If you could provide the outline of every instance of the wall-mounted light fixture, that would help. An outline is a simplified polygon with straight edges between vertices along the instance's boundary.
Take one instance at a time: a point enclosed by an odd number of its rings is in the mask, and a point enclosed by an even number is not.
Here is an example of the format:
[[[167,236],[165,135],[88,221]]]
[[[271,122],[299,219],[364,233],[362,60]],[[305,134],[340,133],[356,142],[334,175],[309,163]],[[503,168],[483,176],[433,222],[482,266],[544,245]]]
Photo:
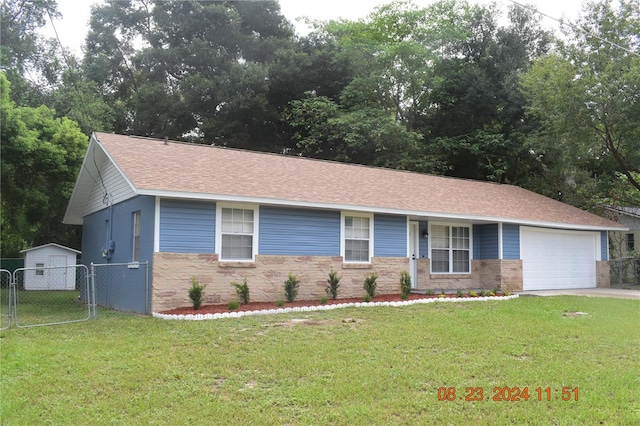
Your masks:
[[[422,232],[422,234],[421,234],[423,238],[426,238],[424,239],[428,238],[428,229],[424,229]]]

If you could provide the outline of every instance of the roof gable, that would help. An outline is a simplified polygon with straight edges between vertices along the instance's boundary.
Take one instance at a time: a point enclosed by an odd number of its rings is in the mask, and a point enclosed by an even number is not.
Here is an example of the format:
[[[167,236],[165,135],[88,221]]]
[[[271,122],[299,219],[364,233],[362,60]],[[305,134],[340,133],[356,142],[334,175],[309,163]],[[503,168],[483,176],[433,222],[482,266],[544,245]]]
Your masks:
[[[36,247],[32,247],[27,249],[21,250],[20,253],[25,253],[49,247],[53,247],[77,254],[81,254],[81,251],[68,247],[60,245],[56,243],[47,243],[49,244],[41,245]]]
[[[248,201],[265,204],[288,205],[407,214],[431,219],[440,218],[499,221],[541,226],[587,229],[618,229],[619,225],[606,219],[516,186],[453,178],[275,154],[271,154],[176,142],[165,143],[161,140],[102,133],[95,133],[92,139],[127,180],[136,194],[183,198]],[[73,197],[68,210],[78,211],[72,205],[76,201]]]

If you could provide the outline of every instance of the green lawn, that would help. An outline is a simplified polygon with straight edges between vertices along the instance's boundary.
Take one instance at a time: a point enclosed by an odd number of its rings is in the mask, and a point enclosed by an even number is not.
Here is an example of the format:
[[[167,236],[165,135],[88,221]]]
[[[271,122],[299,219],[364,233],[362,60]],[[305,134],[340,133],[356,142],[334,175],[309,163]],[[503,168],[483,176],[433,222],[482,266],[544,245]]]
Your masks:
[[[565,296],[561,297],[523,297],[515,300],[471,303],[442,303],[402,307],[354,308],[329,311],[206,321],[179,322],[101,311],[97,321],[1,331],[1,423],[10,425],[55,424],[349,424],[525,424],[560,425],[591,424],[622,425],[640,424],[640,301]],[[529,388],[529,400],[493,401],[494,387]],[[483,389],[483,401],[464,401],[467,387]],[[438,388],[456,388],[456,401],[439,401]],[[569,389],[570,400],[562,401],[562,387]],[[587,315],[571,315],[578,310]]]

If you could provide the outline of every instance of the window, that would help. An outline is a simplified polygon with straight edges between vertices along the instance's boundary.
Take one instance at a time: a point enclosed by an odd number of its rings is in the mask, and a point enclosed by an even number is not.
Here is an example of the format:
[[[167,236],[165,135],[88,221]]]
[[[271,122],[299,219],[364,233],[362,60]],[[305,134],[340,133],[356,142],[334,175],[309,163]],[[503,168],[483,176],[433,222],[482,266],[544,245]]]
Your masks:
[[[429,234],[431,239],[431,269],[433,273],[470,273],[470,228],[463,226],[435,225],[431,225],[431,230]]]
[[[628,233],[630,234],[626,234],[626,240],[627,252],[632,252],[635,250],[635,246],[634,235],[633,233]]]
[[[255,209],[233,208],[221,208],[221,219],[220,223],[221,243],[221,260],[252,260],[254,255]]]
[[[370,262],[371,258],[372,222],[372,216],[343,215],[343,222],[344,226],[343,237],[343,245],[344,249],[343,256],[345,262]]]
[[[140,219],[141,215],[139,210],[133,213],[133,234],[132,241],[133,239],[132,252],[132,262],[138,262],[140,258]]]
[[[36,269],[35,274],[37,276],[44,276],[44,270],[42,269]],[[44,263],[36,263],[35,266],[37,268],[44,268]]]

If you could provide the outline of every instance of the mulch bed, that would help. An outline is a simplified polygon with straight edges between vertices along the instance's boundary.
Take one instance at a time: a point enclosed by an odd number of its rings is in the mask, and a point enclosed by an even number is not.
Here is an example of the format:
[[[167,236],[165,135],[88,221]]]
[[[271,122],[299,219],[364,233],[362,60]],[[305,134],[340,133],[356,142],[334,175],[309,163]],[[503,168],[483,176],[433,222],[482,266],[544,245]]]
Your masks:
[[[205,305],[196,310],[191,307],[184,307],[160,312],[163,314],[179,315],[200,314],[210,314],[232,312],[255,311],[272,309],[314,306],[318,306],[322,305],[319,300],[297,300],[293,302],[285,302],[283,306],[279,306],[274,302],[251,302],[245,305],[241,305],[236,309],[230,310],[227,304]],[[370,302],[382,302],[403,301],[398,293],[389,295],[378,295]],[[363,302],[363,297],[358,298],[344,298],[333,300],[329,300],[324,305],[333,305],[337,304]],[[410,294],[407,300],[438,298],[441,295],[432,295]],[[456,294],[448,294],[444,297],[452,298],[456,298]],[[496,296],[503,296],[499,292]],[[463,297],[468,297],[468,294],[464,294]]]

